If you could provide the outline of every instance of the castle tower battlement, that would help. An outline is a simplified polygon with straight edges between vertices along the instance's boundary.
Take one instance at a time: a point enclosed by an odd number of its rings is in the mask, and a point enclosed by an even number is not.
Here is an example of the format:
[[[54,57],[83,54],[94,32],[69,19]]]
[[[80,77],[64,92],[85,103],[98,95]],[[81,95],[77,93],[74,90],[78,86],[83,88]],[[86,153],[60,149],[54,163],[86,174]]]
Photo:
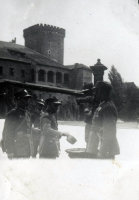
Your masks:
[[[24,29],[24,37],[28,36],[28,35],[40,32],[44,32],[42,31],[46,32],[49,31],[47,32],[51,32],[61,35],[63,37],[65,37],[65,29],[61,28],[51,25],[43,24],[45,25],[41,24],[37,24],[35,25],[34,25],[28,28]]]
[[[64,56],[64,45],[65,29],[50,25],[44,24],[37,24],[25,29],[24,29],[23,33],[25,41],[25,46],[38,52],[42,54],[43,54],[51,59],[63,64]]]

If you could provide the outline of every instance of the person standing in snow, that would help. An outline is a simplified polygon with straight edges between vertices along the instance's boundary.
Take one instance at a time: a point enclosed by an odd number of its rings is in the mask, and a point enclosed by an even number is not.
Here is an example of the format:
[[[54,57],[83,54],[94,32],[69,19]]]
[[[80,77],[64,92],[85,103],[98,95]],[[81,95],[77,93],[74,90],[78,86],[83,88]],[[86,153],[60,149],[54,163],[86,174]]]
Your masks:
[[[61,104],[61,102],[55,97],[51,97],[53,98],[49,98],[45,101],[46,105],[46,111],[43,115],[42,113],[41,122],[41,135],[39,149],[39,157],[42,158],[54,158],[59,157],[60,151],[60,139],[62,136],[66,136],[67,137],[67,141],[73,144],[74,142],[75,144],[76,140],[74,137],[67,133],[65,133],[58,131],[58,129],[57,116],[56,116],[58,108]]]
[[[92,129],[95,134],[97,145],[99,141],[99,144],[97,148],[98,152],[98,158],[105,159],[114,159],[115,155],[118,155],[120,152],[120,150],[116,135],[116,130],[117,114],[117,110],[112,100],[111,99],[111,95],[112,87],[109,83],[102,81],[98,82],[97,83],[95,89],[95,98],[98,103],[99,101],[99,105],[95,111],[94,114],[92,122]]]
[[[5,121],[3,132],[3,143],[5,152],[6,152],[9,159],[16,158],[26,158],[30,157],[32,150],[33,147],[31,141],[30,134],[31,126],[31,122],[30,115],[27,109],[29,97],[30,99],[31,97],[27,90],[19,90],[15,95],[15,100],[17,105],[15,109],[11,110],[7,115]]]

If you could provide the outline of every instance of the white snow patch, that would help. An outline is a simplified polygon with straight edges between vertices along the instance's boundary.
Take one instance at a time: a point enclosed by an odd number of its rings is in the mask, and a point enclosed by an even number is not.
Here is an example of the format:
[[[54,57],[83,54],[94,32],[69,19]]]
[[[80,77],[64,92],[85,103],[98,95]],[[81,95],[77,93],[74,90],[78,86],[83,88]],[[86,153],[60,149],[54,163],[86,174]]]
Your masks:
[[[64,151],[66,148],[79,147],[85,147],[84,136],[84,126],[60,125],[59,129],[73,134],[78,140],[77,144],[73,146],[66,142],[63,137],[61,141],[61,154],[60,158],[53,160],[40,159],[10,160],[6,159],[1,152],[0,154],[1,160],[0,187],[1,190],[0,195],[0,199],[5,200],[58,200],[72,200],[95,200],[124,199],[128,200],[132,199],[137,200],[139,199],[139,191],[138,187],[139,183],[139,162],[138,158],[139,152],[139,147],[138,143],[139,139],[139,131],[135,128],[127,129],[123,127],[118,127],[118,139],[122,153],[117,157],[115,161],[86,159],[70,159]],[[1,131],[3,122],[1,120]]]

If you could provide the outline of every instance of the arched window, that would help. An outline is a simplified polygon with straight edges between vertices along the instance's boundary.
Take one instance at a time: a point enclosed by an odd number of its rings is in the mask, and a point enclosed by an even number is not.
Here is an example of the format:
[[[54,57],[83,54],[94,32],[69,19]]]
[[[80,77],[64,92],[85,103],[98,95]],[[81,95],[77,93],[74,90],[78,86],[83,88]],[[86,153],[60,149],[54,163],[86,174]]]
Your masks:
[[[47,81],[53,83],[54,81],[54,72],[50,71],[47,73]]]
[[[56,74],[56,83],[62,83],[62,73],[58,72]]]
[[[69,84],[69,74],[66,74],[65,72],[64,77],[64,84],[68,86]]]
[[[35,73],[34,69],[31,69],[31,82],[34,82],[35,80]]]
[[[45,71],[43,70],[39,70],[38,73],[38,81],[40,81],[44,82],[45,80]]]

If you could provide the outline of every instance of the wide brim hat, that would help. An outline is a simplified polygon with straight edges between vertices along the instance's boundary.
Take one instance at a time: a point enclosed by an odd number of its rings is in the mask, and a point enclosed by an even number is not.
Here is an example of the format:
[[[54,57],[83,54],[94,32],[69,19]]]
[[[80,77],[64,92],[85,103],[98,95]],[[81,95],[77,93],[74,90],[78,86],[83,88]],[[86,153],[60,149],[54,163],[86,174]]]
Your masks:
[[[53,103],[54,104],[61,105],[63,103],[60,101],[55,97],[52,97],[45,100],[45,102],[46,105]]]
[[[44,106],[45,106],[45,101],[42,99],[38,99],[37,102],[37,104]]]
[[[24,90],[21,90],[15,93],[15,95],[14,95],[16,100],[19,100],[23,98],[31,98],[32,97],[28,92],[26,89],[22,89]]]
[[[0,92],[0,96],[4,96],[8,94],[5,92]]]

